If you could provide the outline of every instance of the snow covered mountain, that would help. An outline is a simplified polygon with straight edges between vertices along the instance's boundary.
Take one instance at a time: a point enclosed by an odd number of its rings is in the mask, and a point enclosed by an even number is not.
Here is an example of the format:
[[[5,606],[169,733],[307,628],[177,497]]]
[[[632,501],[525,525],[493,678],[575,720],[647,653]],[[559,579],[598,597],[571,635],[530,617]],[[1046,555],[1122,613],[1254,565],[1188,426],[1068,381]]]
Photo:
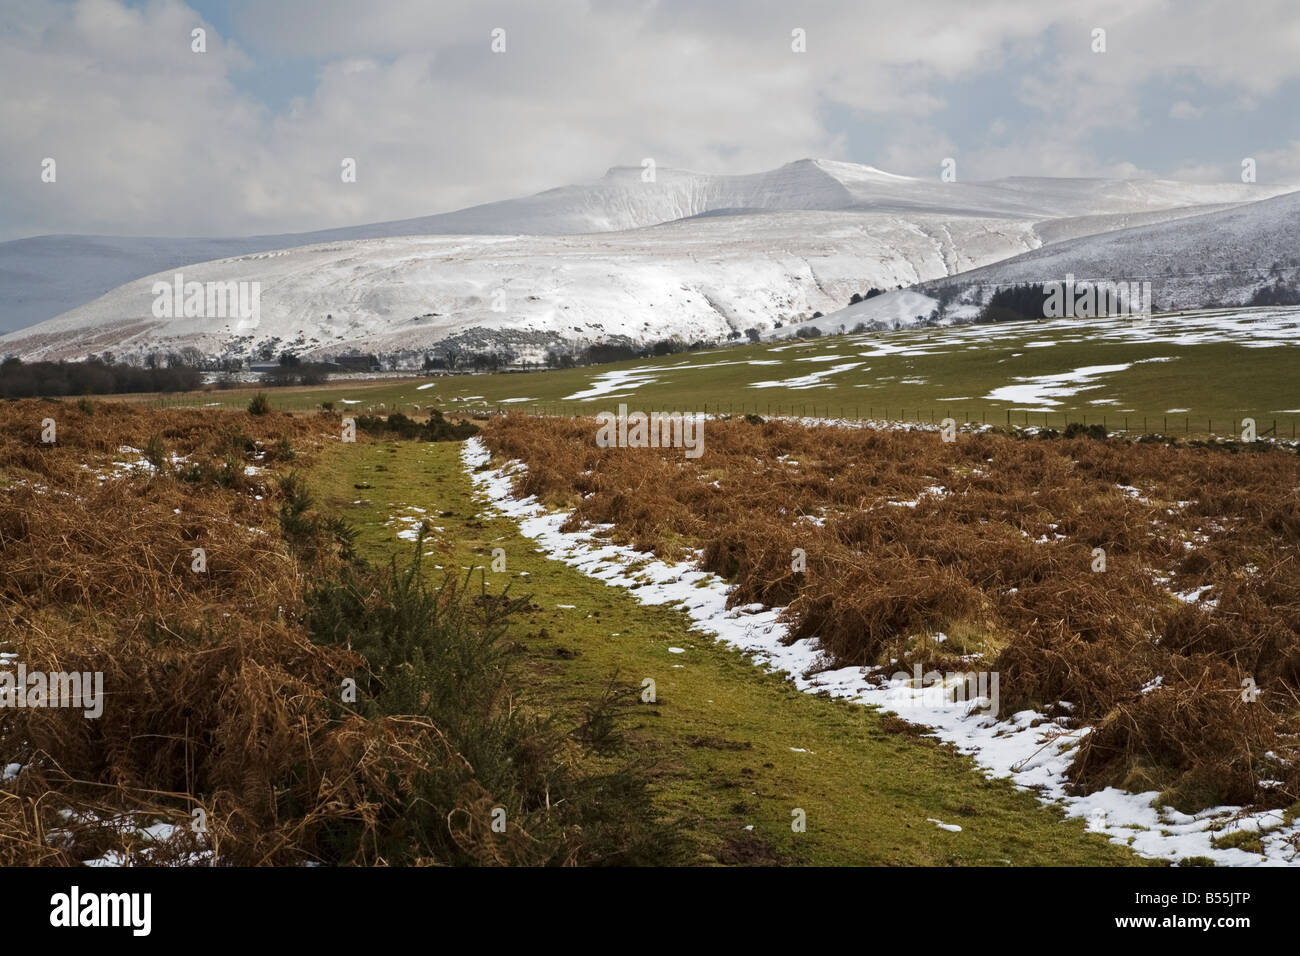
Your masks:
[[[351,350],[414,354],[447,337],[480,329],[491,342],[525,349],[619,335],[640,342],[671,336],[717,338],[841,307],[856,290],[912,284],[973,269],[1078,236],[1183,218],[1287,192],[1294,187],[1038,178],[959,184],[900,177],[866,166],[820,160],[802,160],[765,173],[722,177],[660,168],[648,183],[640,167],[615,167],[599,181],[435,216],[290,236],[195,240],[47,237],[0,244],[0,291],[8,320],[22,320],[81,297],[81,303],[48,321],[2,336],[0,350],[28,358],[78,358],[108,350],[122,355],[191,346],[212,354],[256,354],[259,350],[289,348],[316,356]],[[172,282],[178,270],[186,281],[260,283],[260,313],[255,320],[199,317],[159,318],[153,313],[155,281]],[[125,283],[90,301],[101,284]]]
[[[1243,304],[1260,288],[1280,280],[1295,286],[1300,278],[1300,192],[1170,223],[1162,223],[1074,239],[1038,249],[962,276],[958,288],[1063,280],[1067,274],[1082,280],[1113,281],[1151,281],[1155,307],[1167,310]]]
[[[986,301],[995,289],[1017,284],[1064,282],[1069,275],[1082,282],[1150,282],[1155,309],[1165,311],[1246,304],[1257,291],[1280,281],[1294,289],[1300,287],[1300,193],[1293,193],[1192,217],[1065,240],[947,278],[936,278],[828,313],[811,324],[825,331],[854,328],[860,322],[873,329],[911,324],[920,316],[927,316],[938,304],[936,296],[942,287],[956,294],[957,300]],[[969,319],[978,309],[957,307],[951,314]],[[770,337],[785,337],[794,329],[775,330]]]

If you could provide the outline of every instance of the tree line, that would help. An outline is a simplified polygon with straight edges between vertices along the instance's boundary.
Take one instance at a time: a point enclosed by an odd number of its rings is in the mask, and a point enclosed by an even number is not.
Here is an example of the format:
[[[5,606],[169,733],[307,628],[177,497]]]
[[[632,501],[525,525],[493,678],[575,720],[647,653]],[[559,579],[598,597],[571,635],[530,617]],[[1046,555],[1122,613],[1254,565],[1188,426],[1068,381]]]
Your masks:
[[[202,384],[202,373],[198,368],[183,364],[136,365],[104,361],[99,358],[76,362],[41,362],[25,363],[16,357],[9,357],[0,363],[0,398],[15,398],[149,392],[173,392],[194,390]]]

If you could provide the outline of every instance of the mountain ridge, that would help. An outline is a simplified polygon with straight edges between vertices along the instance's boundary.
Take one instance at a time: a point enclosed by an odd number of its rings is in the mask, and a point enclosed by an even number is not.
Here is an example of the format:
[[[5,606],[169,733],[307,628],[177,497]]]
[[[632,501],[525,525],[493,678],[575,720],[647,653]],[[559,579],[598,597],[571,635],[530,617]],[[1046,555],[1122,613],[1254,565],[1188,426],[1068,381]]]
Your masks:
[[[80,357],[106,348],[131,350],[200,340],[219,353],[222,327],[158,322],[149,311],[146,280],[184,269],[187,278],[262,281],[268,334],[243,344],[254,349],[273,339],[318,348],[341,339],[324,325],[324,316],[344,316],[359,348],[398,342],[402,350],[424,348],[460,328],[505,328],[498,310],[484,311],[485,284],[540,287],[520,296],[512,314],[522,328],[560,337],[731,334],[737,320],[763,329],[844,304],[849,294],[872,284],[909,285],[978,268],[1075,235],[1128,227],[1136,220],[1178,219],[1289,191],[1291,187],[1026,177],[980,183],[949,183],[898,176],[870,166],[807,158],[757,173],[722,176],[656,168],[653,182],[643,182],[641,167],[612,167],[601,180],[431,216],[291,235],[209,240],[135,239],[78,236],[24,240],[27,259],[0,243],[0,285],[10,309],[48,310],[50,290],[86,300],[39,323],[3,336],[4,348],[24,357]],[[698,303],[666,320],[650,311],[667,291],[686,292]],[[417,337],[391,326],[431,315],[444,321],[426,324]],[[333,298],[312,287],[305,263],[317,263]],[[141,272],[96,296],[95,285],[143,268]],[[353,288],[332,272],[345,263],[358,278]],[[585,317],[566,326],[557,316],[567,310]],[[435,258],[425,263],[407,254],[417,247]],[[556,268],[548,260],[565,254],[576,258]],[[384,242],[420,238],[405,250]],[[271,254],[292,268],[267,267]],[[481,274],[483,262],[492,262],[496,274]]]

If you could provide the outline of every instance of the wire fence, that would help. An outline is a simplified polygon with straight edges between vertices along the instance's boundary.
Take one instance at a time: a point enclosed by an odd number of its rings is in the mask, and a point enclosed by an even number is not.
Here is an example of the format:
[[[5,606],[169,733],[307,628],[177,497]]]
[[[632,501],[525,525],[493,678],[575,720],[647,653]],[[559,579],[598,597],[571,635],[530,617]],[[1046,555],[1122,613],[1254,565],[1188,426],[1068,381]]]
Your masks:
[[[756,415],[765,418],[807,419],[821,421],[882,422],[939,426],[949,417],[959,426],[984,425],[1062,430],[1075,423],[1086,427],[1099,424],[1108,432],[1133,434],[1190,435],[1241,438],[1247,427],[1247,417],[1203,417],[1180,414],[1144,415],[1075,410],[1033,411],[1001,407],[945,406],[870,406],[827,403],[795,403],[717,402],[691,406],[659,404],[638,405],[635,411],[720,416]],[[449,409],[462,414],[487,415],[521,412],[540,417],[590,418],[608,408],[560,403],[523,403]],[[1253,417],[1255,436],[1262,438],[1296,439],[1300,431],[1297,417]]]
[[[1151,415],[1101,413],[1076,409],[1040,411],[960,404],[921,406],[883,406],[813,402],[741,402],[682,404],[650,403],[637,406],[633,411],[701,415],[717,417],[755,415],[765,418],[802,419],[825,421],[880,422],[939,427],[949,417],[959,426],[984,425],[1062,430],[1075,423],[1084,426],[1101,425],[1107,432],[1133,435],[1200,436],[1242,438],[1246,428],[1246,417],[1205,417],[1179,413]],[[442,411],[474,417],[521,413],[542,417],[591,418],[607,408],[590,404],[537,402],[464,405],[453,403],[440,406]],[[1300,417],[1254,416],[1255,435],[1260,438],[1295,440],[1300,436]],[[417,414],[435,407],[427,404],[402,402],[335,405],[335,411],[374,414],[404,413]],[[193,399],[158,397],[149,402],[155,407],[195,407]],[[270,396],[273,411],[311,410],[291,403],[278,403]]]

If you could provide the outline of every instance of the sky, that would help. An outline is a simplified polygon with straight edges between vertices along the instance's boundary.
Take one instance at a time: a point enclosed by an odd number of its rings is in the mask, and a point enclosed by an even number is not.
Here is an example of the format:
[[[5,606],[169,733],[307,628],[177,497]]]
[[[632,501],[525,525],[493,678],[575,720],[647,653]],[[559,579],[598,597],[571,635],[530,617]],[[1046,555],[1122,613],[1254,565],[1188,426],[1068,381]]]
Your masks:
[[[1253,159],[1259,183],[1300,183],[1300,6],[1293,0],[955,0],[816,0],[794,3],[771,0],[509,0],[231,0],[0,0],[0,240],[59,233],[183,236],[232,236],[302,231],[421,216],[598,178],[611,166],[643,163],[718,173],[756,172],[809,156],[859,162],[904,175],[936,178],[949,157],[963,181],[1027,175],[1241,181],[1243,159]],[[355,161],[355,182],[342,181],[347,159]]]

